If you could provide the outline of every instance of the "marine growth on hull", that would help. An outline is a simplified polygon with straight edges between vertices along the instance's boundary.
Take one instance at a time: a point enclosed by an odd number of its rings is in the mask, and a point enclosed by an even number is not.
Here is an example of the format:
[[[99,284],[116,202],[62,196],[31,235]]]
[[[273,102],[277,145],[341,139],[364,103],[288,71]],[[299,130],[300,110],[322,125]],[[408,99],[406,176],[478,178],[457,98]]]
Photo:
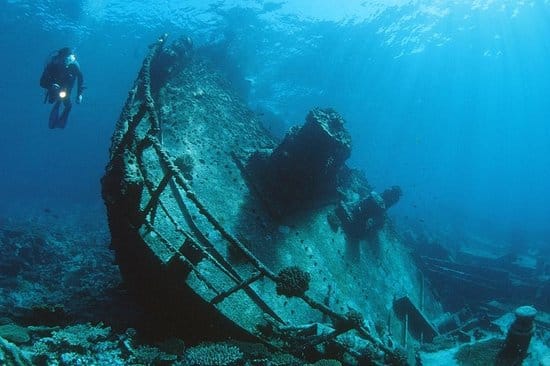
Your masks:
[[[347,364],[403,364],[414,359],[414,345],[430,341],[440,334],[428,319],[441,315],[441,310],[409,254],[395,233],[386,211],[399,201],[402,191],[396,186],[374,193],[363,174],[345,165],[353,147],[343,116],[331,108],[312,108],[302,123],[291,129],[281,141],[276,140],[231,89],[230,84],[194,51],[190,38],[177,39],[169,47],[162,36],[150,49],[124,107],[113,134],[110,158],[102,184],[116,258],[126,283],[150,313],[155,314],[164,331],[192,340],[233,338],[263,343],[273,350],[286,352],[310,361],[333,357]]]
[[[174,332],[190,333],[197,337],[215,337],[233,333],[237,336],[261,341],[275,348],[319,358],[337,349],[355,359],[368,349],[384,358],[396,353],[391,334],[400,334],[401,322],[392,320],[394,297],[407,296],[415,303],[432,303],[420,300],[418,275],[408,256],[396,238],[384,226],[385,210],[399,199],[400,191],[391,200],[371,191],[364,176],[344,165],[351,152],[351,139],[342,117],[335,110],[316,108],[309,113],[304,124],[292,129],[279,144],[230,89],[226,81],[193,53],[189,39],[178,40],[166,48],[163,37],[151,47],[113,135],[110,162],[102,182],[116,257],[126,282],[151,310],[170,321]]]

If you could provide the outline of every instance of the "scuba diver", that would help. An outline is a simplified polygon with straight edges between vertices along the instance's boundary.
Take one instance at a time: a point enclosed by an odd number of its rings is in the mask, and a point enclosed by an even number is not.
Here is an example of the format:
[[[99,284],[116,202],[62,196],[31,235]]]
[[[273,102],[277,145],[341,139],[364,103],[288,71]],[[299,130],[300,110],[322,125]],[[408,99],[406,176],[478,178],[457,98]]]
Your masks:
[[[48,102],[54,105],[51,111],[49,121],[49,128],[64,128],[67,122],[68,116],[72,106],[70,98],[71,92],[76,78],[77,82],[77,91],[76,104],[82,103],[82,94],[84,90],[83,81],[83,76],[75,55],[72,49],[68,47],[64,47],[56,52],[45,67],[40,80],[40,86],[46,89],[46,94],[44,99],[44,103]],[[59,112],[61,103],[64,103],[64,108],[60,116]]]

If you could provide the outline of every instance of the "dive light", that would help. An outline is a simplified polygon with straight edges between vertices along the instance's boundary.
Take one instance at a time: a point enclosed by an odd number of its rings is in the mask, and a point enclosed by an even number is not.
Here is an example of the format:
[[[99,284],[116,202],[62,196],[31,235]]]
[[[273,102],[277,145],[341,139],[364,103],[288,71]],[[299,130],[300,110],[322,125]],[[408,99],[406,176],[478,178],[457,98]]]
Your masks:
[[[59,93],[59,97],[60,99],[64,99],[67,95],[67,91],[65,90],[61,90]]]

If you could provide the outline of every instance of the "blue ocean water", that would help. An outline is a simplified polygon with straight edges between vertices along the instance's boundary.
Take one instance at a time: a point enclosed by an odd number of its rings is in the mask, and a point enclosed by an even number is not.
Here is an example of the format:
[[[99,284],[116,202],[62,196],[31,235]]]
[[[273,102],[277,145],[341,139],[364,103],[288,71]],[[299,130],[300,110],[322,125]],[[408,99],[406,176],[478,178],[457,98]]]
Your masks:
[[[550,1],[406,1],[297,1],[182,1],[1,0],[0,13],[3,81],[0,85],[0,101],[2,108],[0,211],[4,216],[29,208],[101,205],[99,180],[107,160],[110,135],[149,44],[165,31],[171,35],[189,34],[197,47],[211,44],[220,67],[224,68],[251,108],[284,122],[286,127],[302,122],[308,110],[315,106],[333,107],[344,116],[353,139],[354,150],[349,164],[363,170],[377,191],[394,184],[402,186],[404,197],[392,213],[407,223],[423,222],[435,226],[452,225],[500,238],[518,230],[533,243],[548,247],[550,208],[550,134],[549,117]],[[49,53],[64,46],[75,47],[87,87],[82,105],[74,105],[66,130],[48,130],[47,121],[50,105],[42,104],[43,91],[37,83]]]

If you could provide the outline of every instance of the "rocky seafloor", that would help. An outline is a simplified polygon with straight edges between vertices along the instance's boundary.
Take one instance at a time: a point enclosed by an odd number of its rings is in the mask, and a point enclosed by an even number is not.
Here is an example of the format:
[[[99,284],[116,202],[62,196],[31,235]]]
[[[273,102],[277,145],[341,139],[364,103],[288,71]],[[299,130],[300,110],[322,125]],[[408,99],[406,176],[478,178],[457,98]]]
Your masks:
[[[164,334],[155,327],[155,319],[142,311],[127,294],[109,246],[110,237],[105,220],[103,207],[98,203],[97,207],[74,207],[64,210],[42,208],[33,210],[26,208],[23,214],[0,216],[0,307],[0,365],[280,365],[304,365],[308,363],[289,354],[271,352],[264,345],[227,340],[214,343],[188,344],[184,340]],[[462,348],[449,344],[445,347],[423,353],[417,364],[432,365],[448,364],[463,365],[482,365],[485,351],[475,353],[476,344]],[[531,344],[531,354],[523,365],[549,365],[550,359],[546,338],[539,335]],[[319,360],[315,365],[342,365],[339,360]],[[404,365],[406,360],[392,360],[383,364]],[[493,338],[484,342],[499,341]]]

